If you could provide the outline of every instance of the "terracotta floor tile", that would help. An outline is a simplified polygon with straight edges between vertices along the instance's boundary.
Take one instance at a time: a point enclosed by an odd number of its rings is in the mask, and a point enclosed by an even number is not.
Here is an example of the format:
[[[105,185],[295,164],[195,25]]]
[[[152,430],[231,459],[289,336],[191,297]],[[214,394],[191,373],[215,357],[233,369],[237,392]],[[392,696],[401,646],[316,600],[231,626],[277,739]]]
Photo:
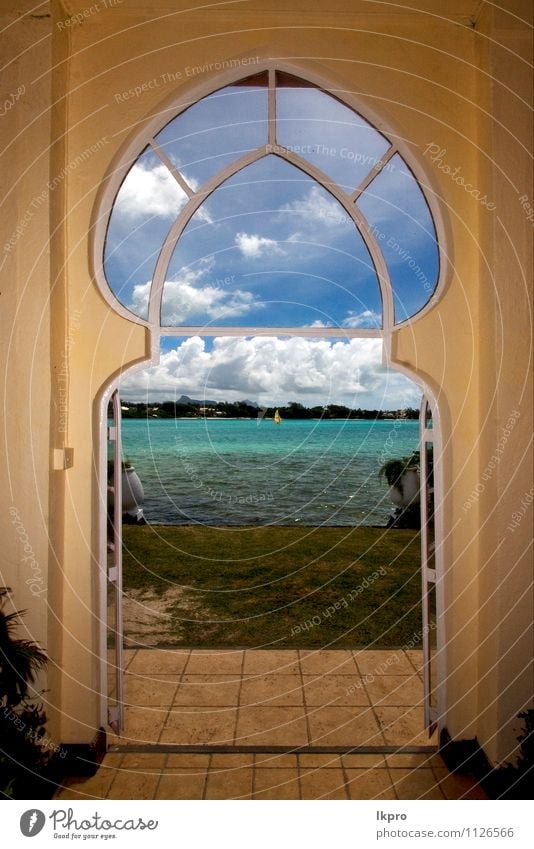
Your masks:
[[[374,709],[380,723],[387,745],[412,745],[432,745],[432,739],[429,739],[427,731],[424,727],[423,707],[401,707],[379,706]]]
[[[105,754],[105,755],[99,767],[100,770],[104,771],[111,768],[112,769],[120,766],[124,757],[123,753],[113,752],[109,752]]]
[[[426,767],[428,768],[432,766],[432,755],[411,753],[401,753],[399,754],[387,754],[385,757],[388,767],[393,768],[407,768]]]
[[[446,767],[445,763],[443,759],[437,750],[435,752],[425,756],[428,758],[428,765],[434,768],[444,768]]]
[[[349,674],[356,675],[358,671],[354,662],[353,653],[348,650],[327,650],[309,651],[299,650],[301,668],[304,675],[325,674],[331,674],[340,675]]]
[[[298,654],[296,650],[286,650],[282,651],[274,650],[248,650],[245,653],[244,675],[251,675],[280,674],[295,675],[299,675]]]
[[[221,675],[229,675],[240,676],[242,668],[243,651],[216,651],[206,652],[192,651],[186,669],[187,675],[208,675],[212,674]]]
[[[174,675],[166,676],[165,680],[161,677],[157,680],[152,680],[147,677],[140,678],[136,675],[132,675],[127,673],[124,678],[125,696],[125,704],[133,706],[171,706],[177,688],[180,675]]]
[[[321,746],[346,746],[383,745],[384,741],[372,712],[369,708],[361,707],[324,707],[311,710],[308,716],[312,745]]]
[[[451,800],[487,800],[487,795],[472,777],[450,773],[445,767],[435,767],[433,772],[446,799]]]
[[[94,776],[84,779],[76,778],[68,779],[63,786],[56,793],[54,798],[67,800],[80,799],[105,799],[108,792],[117,773],[114,768],[105,770],[99,769]]]
[[[277,706],[281,705],[296,706],[303,705],[303,697],[301,675],[283,675],[271,674],[243,678],[240,700],[241,705],[254,705]]]
[[[158,673],[167,675],[172,674],[179,674],[183,672],[189,657],[189,650],[182,651],[178,650],[147,649],[145,650],[138,650],[128,667],[128,673],[134,673],[155,677]]]
[[[286,769],[292,769],[297,770],[298,766],[297,756],[292,754],[287,754],[257,753],[254,757],[254,764],[257,769],[277,769],[281,768]]]
[[[303,800],[336,799],[341,799],[346,800],[348,797],[343,770],[341,769],[319,769],[311,771],[300,770],[301,797]]]
[[[392,800],[396,799],[395,792],[387,769],[347,769],[346,773],[349,798],[353,800],[369,800],[373,799]]]
[[[390,775],[395,788],[396,793],[399,799],[409,800],[428,799],[435,799],[439,800],[444,798],[441,790],[431,769],[418,767],[414,769],[404,769],[400,768],[391,770]]]
[[[92,791],[83,789],[77,785],[72,785],[68,784],[59,787],[53,798],[59,800],[67,801],[82,800],[102,800],[106,798],[108,788],[103,788],[93,789]]]
[[[207,769],[209,765],[210,754],[170,753],[167,757],[166,770],[190,770],[202,771]]]
[[[303,708],[293,707],[242,707],[239,712],[236,740],[237,745],[284,745],[297,747],[308,744],[307,726]]]
[[[207,779],[207,771],[185,770],[178,772],[164,772],[160,779],[155,798],[162,800],[166,799],[185,800],[202,800]]]
[[[333,754],[299,754],[298,756],[299,766],[303,769],[330,768],[342,769],[341,755]]]
[[[386,705],[409,706],[421,705],[423,701],[423,688],[421,680],[416,673],[410,676],[392,675],[383,675],[377,676],[372,680],[366,680],[365,685],[372,705]]]
[[[120,745],[127,745],[151,743],[158,742],[167,714],[167,709],[160,709],[156,707],[125,707],[125,728],[120,737],[116,738]]]
[[[123,668],[127,669],[129,665],[135,656],[138,650],[136,649],[123,649]],[[108,667],[110,669],[115,669],[115,649],[108,649],[107,657]]]
[[[296,769],[278,768],[280,769],[268,769],[256,768],[254,778],[254,798],[258,800],[298,800],[300,796],[298,772]]]
[[[205,745],[209,744],[232,745],[234,741],[234,731],[237,712],[233,709],[223,709],[185,707],[182,712],[179,708],[174,708],[167,720],[161,734],[160,742],[165,744],[186,745]]]
[[[249,768],[253,766],[254,760],[254,753],[248,753],[224,754],[214,753],[211,758],[210,769],[225,770],[238,770],[242,768]]]
[[[165,755],[157,753],[152,754],[134,753],[124,755],[120,768],[121,771],[137,770],[143,773],[159,773],[163,770],[165,761]]]
[[[131,771],[126,772],[118,772],[110,788],[107,798],[117,800],[121,799],[138,800],[146,800],[154,798],[159,780],[159,772],[155,774],[150,774],[145,771]]]
[[[416,672],[422,672],[423,666],[423,654],[422,650],[413,650],[405,650],[406,655],[412,664]]]
[[[137,649],[123,649],[124,668],[127,669],[129,665],[137,653]]]
[[[200,675],[185,674],[176,691],[174,702],[174,706],[192,706],[196,707],[211,706],[222,706],[237,707],[241,680],[234,675],[206,674]]]
[[[304,696],[306,704],[312,706],[318,706],[331,704],[337,706],[368,705],[369,701],[362,680],[360,676],[329,674],[321,677],[316,677],[304,675]]]
[[[383,755],[379,754],[347,754],[342,756],[342,761],[345,768],[350,769],[373,769],[386,768],[386,761]]]
[[[214,772],[210,771],[208,775],[205,798],[213,800],[216,799],[250,799],[252,795],[253,770],[250,768],[237,770],[233,772],[224,771],[220,772]]]
[[[362,676],[393,675],[413,675],[413,668],[408,658],[402,650],[362,650],[354,653],[354,655],[359,671]]]

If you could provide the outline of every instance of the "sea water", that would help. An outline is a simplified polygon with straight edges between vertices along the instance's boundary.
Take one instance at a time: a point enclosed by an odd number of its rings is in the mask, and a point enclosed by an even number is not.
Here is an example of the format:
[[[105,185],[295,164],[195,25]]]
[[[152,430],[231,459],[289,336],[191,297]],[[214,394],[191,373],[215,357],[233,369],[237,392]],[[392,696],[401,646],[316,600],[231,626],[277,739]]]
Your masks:
[[[418,422],[414,420],[286,420],[278,425],[266,418],[256,420],[144,418],[123,420],[123,454],[135,467],[145,490],[144,514],[148,522],[169,524],[242,525],[385,525],[393,506],[388,494],[388,485],[378,474],[380,467],[387,459],[409,455],[418,448]]]

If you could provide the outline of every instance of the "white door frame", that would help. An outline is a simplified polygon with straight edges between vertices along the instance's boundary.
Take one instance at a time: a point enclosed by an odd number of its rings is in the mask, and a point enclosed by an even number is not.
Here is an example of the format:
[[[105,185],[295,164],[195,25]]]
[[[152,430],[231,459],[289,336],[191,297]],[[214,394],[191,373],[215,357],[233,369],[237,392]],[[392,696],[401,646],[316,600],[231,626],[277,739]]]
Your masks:
[[[433,466],[434,486],[435,570],[436,604],[436,651],[435,666],[436,672],[434,690],[436,707],[432,719],[439,732],[447,723],[447,662],[446,649],[444,581],[443,454],[443,441],[439,403],[433,391],[419,375],[391,360],[391,334],[385,334],[383,340],[383,361],[388,367],[405,375],[420,388],[427,401],[432,414],[432,439],[434,447],[434,461]],[[107,624],[107,476],[107,419],[108,405],[114,392],[118,387],[120,379],[139,370],[158,364],[160,359],[160,336],[168,336],[165,332],[152,334],[152,348],[150,357],[127,368],[119,375],[115,374],[109,385],[102,390],[97,399],[98,408],[98,424],[95,435],[97,444],[98,502],[97,508],[98,524],[97,537],[98,561],[100,573],[99,589],[100,593],[99,615],[100,619],[100,723],[103,728],[108,728],[108,695]],[[425,699],[425,728],[430,724],[430,717],[426,712],[427,705]]]

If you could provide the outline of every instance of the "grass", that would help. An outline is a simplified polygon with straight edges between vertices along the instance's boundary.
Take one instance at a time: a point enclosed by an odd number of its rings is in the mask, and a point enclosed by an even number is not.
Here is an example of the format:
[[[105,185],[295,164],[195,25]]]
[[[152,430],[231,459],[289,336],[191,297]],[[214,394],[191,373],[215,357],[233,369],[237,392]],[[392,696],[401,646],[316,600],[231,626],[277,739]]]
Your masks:
[[[420,538],[417,531],[370,528],[299,528],[281,527],[241,528],[210,528],[199,526],[124,526],[124,590],[149,590],[163,596],[169,590],[175,590],[166,611],[171,614],[171,631],[176,645],[204,648],[226,647],[275,648],[315,647],[348,648],[381,648],[413,644],[421,630]]]

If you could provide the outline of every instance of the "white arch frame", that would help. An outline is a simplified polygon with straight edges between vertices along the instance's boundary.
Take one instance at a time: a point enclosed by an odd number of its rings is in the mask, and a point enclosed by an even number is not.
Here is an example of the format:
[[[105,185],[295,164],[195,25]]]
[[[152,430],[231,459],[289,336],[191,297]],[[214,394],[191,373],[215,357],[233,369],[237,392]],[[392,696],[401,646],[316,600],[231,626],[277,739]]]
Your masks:
[[[391,358],[393,333],[410,326],[428,313],[441,298],[449,282],[448,268],[453,266],[451,227],[438,198],[437,184],[414,157],[400,131],[386,125],[383,119],[355,96],[344,92],[342,82],[329,73],[311,71],[291,62],[266,59],[253,62],[253,75],[267,71],[269,75],[269,139],[267,144],[234,162],[205,184],[194,209],[187,204],[173,224],[158,258],[152,288],[156,285],[157,298],[150,297],[151,310],[147,320],[137,317],[115,297],[105,277],[103,261],[107,225],[118,190],[130,168],[145,148],[150,146],[176,177],[172,163],[164,161],[153,137],[174,118],[196,102],[226,86],[246,78],[240,64],[237,70],[218,72],[214,80],[192,84],[188,91],[190,99],[180,105],[175,96],[156,114],[148,117],[142,131],[137,126],[131,139],[114,159],[98,193],[90,233],[90,256],[91,273],[109,306],[125,319],[150,331],[150,355],[115,374],[101,389],[95,401],[95,442],[98,446],[97,463],[96,514],[99,518],[97,530],[98,561],[100,565],[100,658],[101,726],[107,727],[107,611],[106,607],[107,573],[105,568],[107,551],[107,526],[102,517],[106,510],[107,486],[107,405],[123,376],[159,363],[161,336],[297,336],[314,337],[383,338],[383,364],[405,375],[417,385],[428,400],[433,419],[435,455],[434,468],[436,498],[435,502],[437,639],[438,643],[436,693],[438,731],[447,725],[447,679],[445,622],[438,612],[444,610],[444,581],[443,444],[440,407],[443,401],[420,375]],[[272,152],[272,135],[275,118],[274,76],[277,70],[311,83],[358,113],[390,142],[390,147],[351,195],[343,192],[319,169],[278,144],[276,154],[288,161],[313,178],[340,202],[349,214],[363,238],[375,265],[383,303],[383,325],[377,329],[354,328],[202,327],[161,327],[159,312],[165,273],[173,249],[188,221],[204,200],[227,178],[253,162]],[[395,153],[399,153],[419,184],[429,208],[436,232],[439,263],[438,279],[428,302],[414,315],[402,322],[394,323],[392,290],[386,263],[378,244],[370,232],[359,225],[364,219],[355,202],[359,196]],[[162,258],[164,251],[168,261],[164,264]]]
[[[268,140],[266,144],[233,162],[204,184],[201,191],[194,194],[154,139],[167,124],[196,102],[231,84],[247,78],[241,66],[218,75],[214,81],[192,86],[186,103],[178,103],[174,97],[156,115],[149,118],[112,163],[98,196],[91,228],[90,253],[92,274],[103,296],[115,312],[132,322],[146,327],[159,336],[227,335],[273,335],[274,330],[279,336],[336,337],[342,332],[345,338],[382,337],[394,330],[409,326],[433,308],[443,293],[447,282],[447,261],[451,259],[447,245],[449,228],[433,188],[433,181],[420,167],[400,133],[386,127],[379,117],[352,95],[340,94],[334,80],[326,81],[325,77],[285,61],[265,60],[253,64],[253,75],[268,72]],[[174,248],[189,220],[205,200],[229,177],[265,156],[274,154],[289,162],[315,180],[342,205],[362,237],[374,264],[382,301],[383,320],[381,328],[329,328],[227,327],[161,326],[160,309],[165,276]],[[159,254],[150,291],[148,320],[138,317],[120,302],[107,282],[103,263],[107,225],[117,193],[130,168],[148,146],[172,174],[189,199],[168,232]],[[431,296],[421,309],[408,319],[395,324],[394,317],[393,292],[386,262],[379,245],[356,203],[362,193],[396,153],[400,155],[419,185],[429,209],[435,228],[438,252],[438,278]],[[360,115],[389,142],[390,146],[383,156],[370,170],[353,192],[345,192],[317,167],[276,142],[276,87],[275,76],[277,71],[293,75],[327,93]]]

